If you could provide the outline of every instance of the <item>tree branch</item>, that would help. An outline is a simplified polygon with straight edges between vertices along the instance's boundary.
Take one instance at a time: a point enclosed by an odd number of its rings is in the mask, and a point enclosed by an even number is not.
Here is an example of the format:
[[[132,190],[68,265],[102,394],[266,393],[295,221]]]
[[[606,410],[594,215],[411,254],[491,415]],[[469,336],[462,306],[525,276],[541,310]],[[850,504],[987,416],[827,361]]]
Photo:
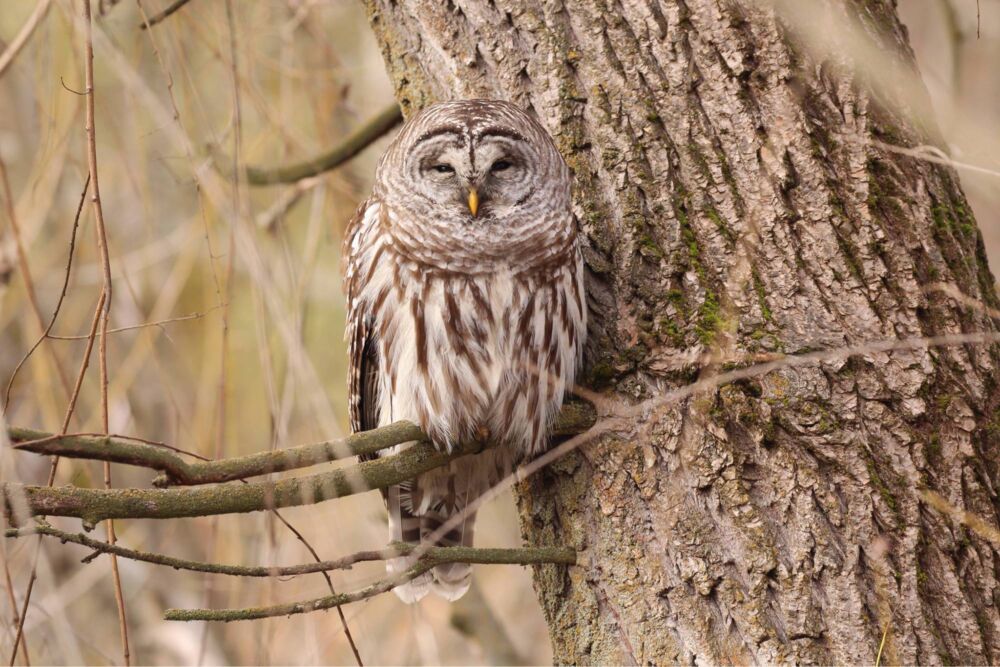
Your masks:
[[[398,483],[440,466],[460,456],[478,451],[475,446],[462,447],[450,454],[437,451],[430,443],[422,442],[396,455],[360,463],[349,468],[274,482],[249,483],[241,486],[223,485],[208,487],[161,489],[89,489],[69,487],[52,488],[8,483],[2,485],[6,508],[19,507],[22,502],[28,515],[67,516],[81,518],[86,529],[105,519],[124,518],[154,518],[161,519],[250,512],[316,503]]]
[[[281,167],[273,168],[246,166],[245,171],[246,183],[257,186],[281,183],[292,183],[333,169],[355,156],[376,140],[385,134],[403,120],[402,114],[397,104],[393,103],[352,133],[331,150],[307,161]]]
[[[422,431],[410,422],[398,422],[388,426],[351,435],[341,439],[213,461],[188,462],[169,449],[114,436],[56,435],[25,428],[9,428],[9,436],[16,449],[47,455],[106,461],[158,470],[166,473],[153,480],[154,486],[193,485],[223,482],[307,467],[353,456],[370,454],[406,442],[427,440]],[[596,422],[595,409],[587,403],[571,402],[565,404],[553,428],[553,436],[573,435],[586,430]]]
[[[170,567],[176,569],[231,576],[263,578],[274,576],[295,576],[350,568],[357,563],[383,560],[408,555],[417,548],[414,544],[394,543],[385,548],[360,551],[340,558],[287,566],[253,566],[231,565],[187,560],[156,553],[131,549],[91,538],[82,533],[72,533],[58,529],[45,522],[40,522],[28,527],[5,529],[5,538],[18,538],[37,534],[56,538],[63,543],[73,543],[91,549],[95,552],[83,560],[87,563],[99,554],[113,554],[120,557]],[[567,549],[486,549],[463,547],[430,547],[427,552],[436,558],[449,558],[448,562],[460,562],[495,564],[511,563],[528,564],[538,562],[539,558],[552,558],[543,562],[572,564],[576,562],[575,550]]]
[[[576,554],[572,549],[556,547],[543,547],[512,549],[482,549],[466,547],[430,547],[423,556],[404,572],[383,579],[355,592],[332,595],[306,601],[282,604],[266,607],[215,610],[209,609],[168,609],[164,615],[164,620],[187,621],[225,621],[250,620],[303,613],[335,607],[376,596],[411,580],[438,565],[455,562],[479,564],[557,564],[572,565],[576,564]]]
[[[174,2],[159,13],[151,17],[138,26],[142,30],[146,30],[153,27],[167,18],[187,4],[191,0],[176,0]]]
[[[483,448],[476,443],[460,446],[450,453],[441,452],[424,440],[399,453],[333,471],[279,481],[180,489],[89,489],[70,487],[41,487],[10,482],[0,485],[5,515],[14,516],[13,507],[22,508],[29,515],[67,516],[81,518],[88,529],[101,520],[117,518],[174,518],[250,512],[310,504],[396,484]],[[123,463],[165,470],[191,480],[191,469],[197,470],[193,479],[232,479],[328,461],[339,452],[333,442],[219,461],[189,464],[170,451],[150,445],[125,441],[119,438],[82,436],[49,436],[25,429],[11,429],[11,438],[22,447],[41,453]],[[408,441],[421,440],[425,437],[414,425],[401,422],[343,439],[349,453],[369,453]],[[579,433],[592,426],[597,419],[592,408],[568,403],[554,429],[555,434]]]
[[[49,10],[51,4],[51,0],[39,0],[34,10],[14,39],[6,48],[0,56],[0,75],[1,77],[28,41]]]
[[[166,474],[154,479],[154,485],[161,487],[173,485],[196,485],[228,481],[311,466],[355,455],[369,454],[404,442],[424,440],[425,436],[419,428],[408,422],[399,422],[379,429],[359,433],[334,441],[329,441],[219,460],[189,463],[168,449],[115,437],[75,435],[58,436],[23,428],[10,428],[9,435],[14,448],[40,454],[106,461],[158,470]]]

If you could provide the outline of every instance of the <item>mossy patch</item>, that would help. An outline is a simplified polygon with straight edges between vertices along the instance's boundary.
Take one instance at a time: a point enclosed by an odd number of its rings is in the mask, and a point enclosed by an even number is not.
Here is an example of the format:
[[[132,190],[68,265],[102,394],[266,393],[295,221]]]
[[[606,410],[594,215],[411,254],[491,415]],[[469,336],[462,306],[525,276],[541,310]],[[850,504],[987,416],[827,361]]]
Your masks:
[[[867,470],[869,474],[869,478],[885,504],[895,516],[898,526],[902,526],[904,521],[898,499],[879,471],[878,466],[872,454],[866,451],[864,455]]]
[[[617,375],[613,366],[607,361],[602,360],[592,364],[586,370],[582,379],[582,385],[598,390],[606,388],[610,386]]]
[[[759,274],[754,270],[752,273],[752,278],[762,316],[767,323],[774,324],[774,319],[773,314],[767,302],[765,286]]]
[[[845,236],[838,232],[834,232],[842,255],[850,272],[861,284],[865,284],[865,280],[864,273],[860,258],[858,256],[858,250]]]
[[[902,192],[894,181],[889,168],[881,159],[872,158],[867,161],[866,166],[869,177],[869,191],[867,202],[869,208],[895,220],[902,220],[905,216],[905,211],[899,202]]]
[[[713,342],[716,336],[723,328],[725,321],[718,298],[713,292],[706,292],[705,298],[699,309],[698,313],[699,319],[695,326],[695,330],[699,340],[707,346]]]
[[[715,226],[723,237],[729,244],[733,244],[735,240],[735,236],[733,232],[722,218],[718,212],[714,207],[708,207],[705,212],[706,215]]]

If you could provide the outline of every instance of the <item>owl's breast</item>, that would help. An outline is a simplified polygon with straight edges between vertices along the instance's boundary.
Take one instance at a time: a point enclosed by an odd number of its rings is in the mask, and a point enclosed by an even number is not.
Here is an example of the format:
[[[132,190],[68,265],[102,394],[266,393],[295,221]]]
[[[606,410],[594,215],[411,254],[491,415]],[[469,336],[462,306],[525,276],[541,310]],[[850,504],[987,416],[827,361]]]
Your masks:
[[[537,452],[544,444],[548,423],[560,407],[565,387],[573,381],[584,317],[578,293],[582,276],[573,264],[556,267],[545,276],[527,275],[502,266],[490,272],[472,274],[438,270],[394,253],[384,238],[373,243],[363,254],[369,261],[357,269],[363,276],[360,299],[371,314],[378,350],[379,420],[382,426],[404,418],[420,425],[440,447],[449,449],[461,442],[484,438],[512,445],[517,452]]]
[[[382,415],[386,423],[399,419],[414,419],[437,441],[449,447],[465,439],[481,437],[488,423],[491,408],[502,394],[510,363],[510,333],[507,326],[518,308],[518,294],[509,271],[490,276],[468,277],[427,272],[418,265],[404,263],[401,267],[397,287],[383,309],[386,325],[382,348],[385,388]]]

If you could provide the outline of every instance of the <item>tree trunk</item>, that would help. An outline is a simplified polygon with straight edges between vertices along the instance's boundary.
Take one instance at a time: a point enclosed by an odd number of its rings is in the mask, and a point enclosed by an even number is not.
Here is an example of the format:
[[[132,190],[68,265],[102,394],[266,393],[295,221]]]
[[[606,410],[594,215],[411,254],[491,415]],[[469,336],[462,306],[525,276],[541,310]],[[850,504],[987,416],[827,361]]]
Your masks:
[[[992,308],[998,303],[976,225],[951,169],[886,150],[884,144],[911,146],[934,142],[932,124],[913,119],[842,59],[819,55],[772,8],[747,0],[555,0],[538,4],[506,0],[365,0],[405,113],[437,100],[478,96],[507,98],[533,111],[549,129],[576,175],[576,212],[591,246],[586,252],[592,325],[584,384],[632,404],[769,352],[792,354],[879,340],[996,330],[998,321],[928,284],[943,283]],[[783,662],[874,663],[886,627],[883,663],[983,663],[1000,661],[1000,547],[925,504],[920,489],[936,490],[952,505],[997,526],[1000,447],[998,345],[969,345],[879,352],[773,372],[651,412],[627,432],[588,444],[522,484],[518,492],[526,542],[575,546],[581,553],[579,567],[539,566],[534,582],[550,627],[556,661],[566,663]],[[813,2],[817,21],[851,18],[886,57],[915,72],[906,35],[889,0]]]

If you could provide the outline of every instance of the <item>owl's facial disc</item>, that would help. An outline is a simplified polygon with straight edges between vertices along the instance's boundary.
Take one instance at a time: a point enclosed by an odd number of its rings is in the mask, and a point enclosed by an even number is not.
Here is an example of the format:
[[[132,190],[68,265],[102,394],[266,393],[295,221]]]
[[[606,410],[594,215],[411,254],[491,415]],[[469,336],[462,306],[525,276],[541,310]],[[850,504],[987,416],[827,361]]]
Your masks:
[[[414,161],[422,184],[421,193],[438,204],[445,204],[459,221],[467,223],[477,220],[486,223],[500,223],[533,193],[532,150],[520,137],[505,133],[487,134],[474,138],[470,148],[470,137],[464,133],[442,132],[419,142],[414,147]]]

